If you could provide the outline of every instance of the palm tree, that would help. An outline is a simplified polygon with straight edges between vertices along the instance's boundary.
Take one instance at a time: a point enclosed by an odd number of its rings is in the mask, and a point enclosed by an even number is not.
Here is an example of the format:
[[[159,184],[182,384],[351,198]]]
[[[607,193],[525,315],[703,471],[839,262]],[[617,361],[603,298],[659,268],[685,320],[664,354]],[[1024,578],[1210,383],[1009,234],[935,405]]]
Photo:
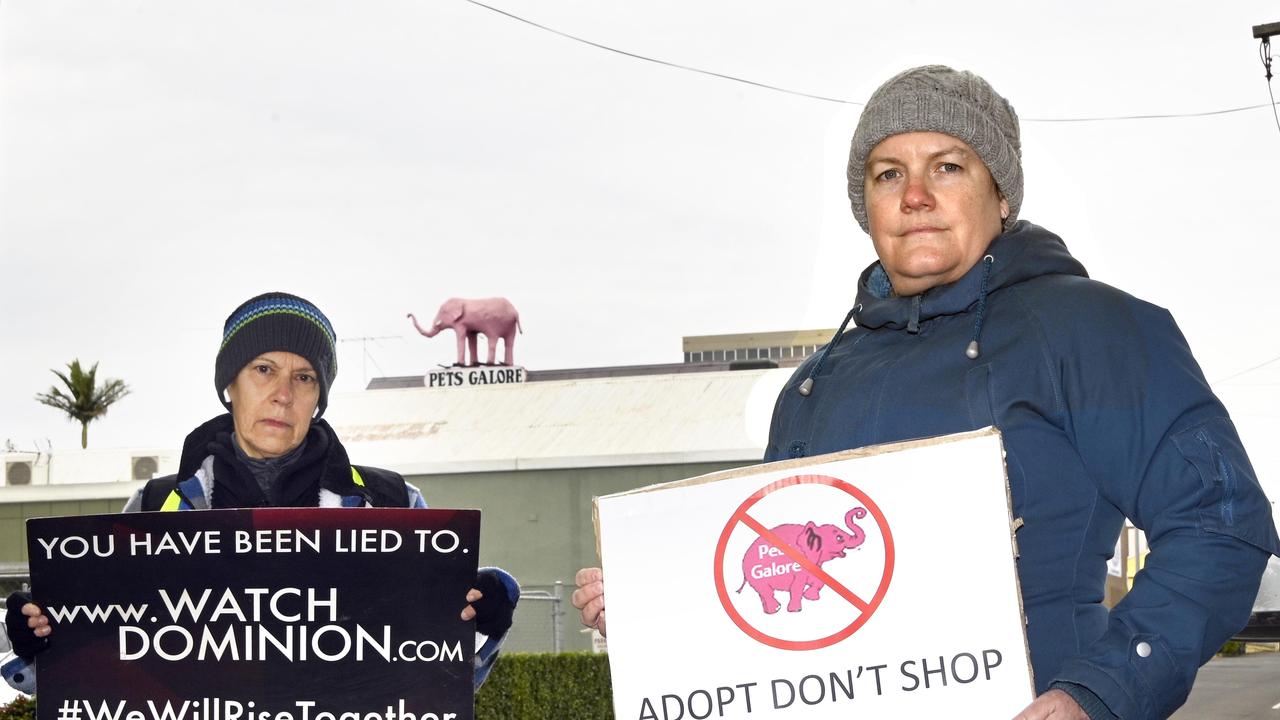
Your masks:
[[[107,379],[102,387],[97,387],[96,380],[97,362],[86,372],[82,371],[78,358],[68,365],[69,375],[55,370],[51,370],[63,383],[70,394],[65,394],[54,385],[49,393],[38,393],[35,398],[43,404],[62,410],[72,419],[82,424],[82,448],[87,448],[87,432],[89,423],[105,414],[110,406],[130,392],[126,384],[120,379]]]

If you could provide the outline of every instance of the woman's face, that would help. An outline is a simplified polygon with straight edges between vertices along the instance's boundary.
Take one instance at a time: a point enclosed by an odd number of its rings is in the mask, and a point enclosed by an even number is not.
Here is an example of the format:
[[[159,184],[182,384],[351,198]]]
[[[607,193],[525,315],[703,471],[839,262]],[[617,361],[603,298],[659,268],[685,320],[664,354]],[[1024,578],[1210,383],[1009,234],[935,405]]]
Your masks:
[[[320,397],[319,377],[306,358],[289,352],[274,351],[259,355],[242,369],[227,389],[230,400],[236,436],[241,448],[248,456],[261,459],[279,457],[298,447],[306,436]]]
[[[957,138],[934,132],[914,132],[890,136],[874,147],[868,157],[865,176],[865,192],[870,233],[878,256],[898,296],[912,296],[959,279],[981,259],[991,241],[999,234],[1009,210],[985,164],[971,147]]]

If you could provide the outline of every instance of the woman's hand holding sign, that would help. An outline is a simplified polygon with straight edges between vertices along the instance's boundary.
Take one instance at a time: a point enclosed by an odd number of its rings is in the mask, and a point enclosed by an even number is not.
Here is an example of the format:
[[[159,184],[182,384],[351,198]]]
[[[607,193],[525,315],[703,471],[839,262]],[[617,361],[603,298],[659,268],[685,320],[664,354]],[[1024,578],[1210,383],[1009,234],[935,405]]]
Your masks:
[[[6,630],[15,655],[30,660],[47,645],[47,638],[52,631],[48,619],[43,613],[40,607],[31,602],[31,594],[23,592],[15,592],[8,597],[6,603]]]
[[[478,573],[475,587],[471,588],[466,595],[466,600],[469,604],[462,610],[461,619],[465,621],[476,619],[476,631],[489,637],[500,636],[512,626],[514,612],[519,596],[519,589],[514,584],[514,579],[511,587],[505,586],[499,572],[492,568],[481,568]]]
[[[1058,689],[1051,689],[1039,697],[1018,715],[1013,720],[1090,720],[1090,716],[1084,712],[1080,705],[1067,693]]]
[[[575,608],[579,609],[583,625],[598,630],[602,636],[606,636],[605,606],[602,568],[583,568],[576,573],[575,582],[578,588],[573,594],[571,600]]]
[[[21,614],[27,617],[27,626],[32,629],[34,635],[39,638],[46,638],[51,632],[51,628],[48,624],[48,619],[39,607],[33,603],[27,603],[22,606],[21,610]]]

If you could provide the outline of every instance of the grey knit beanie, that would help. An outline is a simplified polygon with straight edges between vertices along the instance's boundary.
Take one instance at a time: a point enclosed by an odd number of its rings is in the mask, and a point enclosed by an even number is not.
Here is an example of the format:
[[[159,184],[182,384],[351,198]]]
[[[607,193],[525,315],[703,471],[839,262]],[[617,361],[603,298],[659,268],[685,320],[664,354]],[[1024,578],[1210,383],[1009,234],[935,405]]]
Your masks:
[[[315,305],[300,297],[280,292],[271,292],[254,297],[240,305],[225,321],[223,339],[215,361],[215,388],[224,407],[231,407],[222,393],[249,362],[263,353],[275,351],[291,352],[306,359],[316,371],[320,389],[316,418],[320,417],[327,406],[327,396],[337,372],[336,355],[336,336],[329,320]]]
[[[1017,220],[1023,195],[1019,122],[1013,107],[982,78],[972,73],[940,65],[931,65],[911,69],[896,75],[877,89],[866,104],[852,139],[847,175],[849,195],[854,215],[863,230],[869,232],[864,193],[866,160],[873,148],[886,138],[897,134],[926,131],[946,134],[964,141],[977,153],[991,173],[999,190],[1009,206],[1009,215],[1004,221],[1004,229],[1009,229]]]

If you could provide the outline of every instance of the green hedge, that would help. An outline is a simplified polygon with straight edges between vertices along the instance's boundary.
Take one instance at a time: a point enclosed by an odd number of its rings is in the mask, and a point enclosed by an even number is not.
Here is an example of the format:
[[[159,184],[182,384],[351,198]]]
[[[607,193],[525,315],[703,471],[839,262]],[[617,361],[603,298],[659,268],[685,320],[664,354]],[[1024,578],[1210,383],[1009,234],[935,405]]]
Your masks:
[[[510,653],[499,657],[489,678],[476,697],[475,720],[516,720],[546,718],[561,720],[613,720],[611,681],[606,655],[585,653],[538,654]]]
[[[19,696],[8,704],[0,708],[0,720],[34,720],[36,713],[34,700],[25,696]]]
[[[583,653],[537,654],[510,653],[501,655],[486,683],[476,697],[475,720],[516,720],[550,718],[558,720],[613,720],[610,674],[606,655]],[[0,709],[0,720],[35,720],[35,701],[21,697]]]

